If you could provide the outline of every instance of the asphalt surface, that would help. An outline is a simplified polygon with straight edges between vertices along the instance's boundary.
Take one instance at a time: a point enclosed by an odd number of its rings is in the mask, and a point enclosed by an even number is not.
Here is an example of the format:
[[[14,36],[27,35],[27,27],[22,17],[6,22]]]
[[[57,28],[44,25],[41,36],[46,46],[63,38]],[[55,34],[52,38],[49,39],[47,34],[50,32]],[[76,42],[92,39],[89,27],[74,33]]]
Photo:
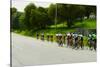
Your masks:
[[[63,47],[58,47],[58,44],[54,42],[53,43],[51,42],[38,40],[34,38],[30,37],[23,36],[18,34],[12,33],[12,45],[11,43],[12,47],[12,67],[22,67],[27,66],[42,65],[58,64],[74,63],[90,62],[96,62],[97,58],[96,60],[96,51],[91,51],[87,49],[81,50],[82,49],[77,50],[69,48]]]

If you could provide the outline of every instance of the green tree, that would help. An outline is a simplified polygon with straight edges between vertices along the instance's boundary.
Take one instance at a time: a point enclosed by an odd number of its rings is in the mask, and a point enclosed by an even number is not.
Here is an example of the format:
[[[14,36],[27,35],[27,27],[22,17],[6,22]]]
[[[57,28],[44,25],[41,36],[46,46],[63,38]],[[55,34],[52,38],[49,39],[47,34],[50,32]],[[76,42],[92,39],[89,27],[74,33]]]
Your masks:
[[[15,7],[12,7],[11,9],[10,7],[10,11],[11,15],[12,15],[17,12],[17,9]]]
[[[40,22],[41,20],[41,28],[44,28],[52,24],[52,22],[49,16],[48,15],[48,8],[39,7],[38,10],[41,14],[40,18],[41,18]]]
[[[85,11],[84,7],[79,5],[65,4],[57,4],[57,17],[63,20],[63,21],[67,21],[67,26],[70,27],[74,24],[73,22],[78,18],[82,18],[84,15],[84,11]]]
[[[32,3],[30,3],[30,4],[26,6],[24,10],[25,12],[25,22],[24,22],[26,26],[26,29],[31,30],[31,24],[30,20],[31,16],[31,13],[33,9],[36,9],[36,6]]]
[[[48,9],[48,15],[50,19],[54,22],[55,22],[56,14],[56,4],[51,4]]]
[[[14,7],[15,8],[11,8],[11,29],[19,29],[20,27],[19,21],[19,17],[20,17],[22,13],[17,11],[18,10]]]
[[[27,29],[26,28],[24,23],[25,21],[25,15],[26,14],[22,13],[19,18],[18,20],[19,20],[20,31]]]
[[[48,15],[44,12],[40,12],[39,10],[33,9],[31,12],[30,22],[32,27],[31,28],[35,30],[38,29],[46,28],[47,25],[50,20],[49,21]]]
[[[88,19],[90,15],[92,13],[94,13],[96,16],[96,6],[91,6],[87,5],[86,7],[85,5],[85,10],[86,10],[85,14],[87,17]]]
[[[38,7],[37,10],[43,13],[47,13],[47,12],[46,8],[40,7]]]

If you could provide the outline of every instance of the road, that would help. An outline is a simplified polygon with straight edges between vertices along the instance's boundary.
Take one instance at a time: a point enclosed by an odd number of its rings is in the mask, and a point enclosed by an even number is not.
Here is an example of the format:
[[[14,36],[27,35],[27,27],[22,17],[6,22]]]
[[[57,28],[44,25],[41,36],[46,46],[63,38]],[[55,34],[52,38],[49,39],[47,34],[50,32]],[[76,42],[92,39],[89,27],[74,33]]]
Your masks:
[[[55,64],[59,64],[74,63],[89,62],[95,62],[96,60],[96,53],[95,51],[91,51],[86,49],[82,50],[75,50],[70,48],[62,47],[58,47],[57,43],[53,42],[53,43],[45,41],[38,40],[34,38],[20,35],[18,34],[12,33],[11,38],[12,36],[12,67],[20,67],[27,66],[42,65]]]

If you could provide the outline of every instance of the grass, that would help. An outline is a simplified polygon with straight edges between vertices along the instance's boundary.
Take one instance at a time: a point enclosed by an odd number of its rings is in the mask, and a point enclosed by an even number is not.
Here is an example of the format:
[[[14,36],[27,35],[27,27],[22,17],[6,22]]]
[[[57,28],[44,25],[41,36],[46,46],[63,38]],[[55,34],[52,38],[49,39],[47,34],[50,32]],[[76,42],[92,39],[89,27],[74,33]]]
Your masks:
[[[74,24],[74,28],[83,28],[92,29],[96,29],[96,20],[94,19],[86,19],[88,20],[84,20],[83,22],[75,22]],[[65,22],[60,24],[54,25],[49,26],[49,28],[55,28],[57,25],[57,28],[66,28],[67,27],[67,23]]]
[[[66,22],[63,22],[65,23],[57,24],[57,28],[66,28],[67,26]],[[51,25],[51,26],[48,27],[50,28],[55,28],[56,26],[55,25]]]
[[[95,20],[87,19],[89,20],[84,20],[84,21],[80,23],[81,22],[76,22],[75,27],[77,27],[89,29],[96,29],[96,20]]]

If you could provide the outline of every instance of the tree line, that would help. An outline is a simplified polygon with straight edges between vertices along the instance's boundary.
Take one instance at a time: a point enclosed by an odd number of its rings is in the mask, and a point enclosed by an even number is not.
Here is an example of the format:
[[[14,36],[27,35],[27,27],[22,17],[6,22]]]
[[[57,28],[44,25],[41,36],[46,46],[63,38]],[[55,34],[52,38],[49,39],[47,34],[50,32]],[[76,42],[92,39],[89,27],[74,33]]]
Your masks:
[[[73,26],[71,25],[74,25],[77,20],[81,22],[84,20],[84,17],[90,18],[89,17],[92,12],[95,16],[96,14],[96,6],[82,5],[66,4],[62,4],[56,3],[58,4],[52,4],[48,7],[46,8],[42,7],[38,7],[33,3],[28,4],[24,9],[24,12],[22,12],[18,11],[16,7],[9,8],[11,9],[10,13],[11,11],[11,29],[14,30],[21,30],[19,31],[24,30],[31,30],[44,29],[51,25],[52,25],[56,24],[55,25],[59,23],[65,22],[66,20],[67,26],[68,28],[69,26],[69,28]]]

